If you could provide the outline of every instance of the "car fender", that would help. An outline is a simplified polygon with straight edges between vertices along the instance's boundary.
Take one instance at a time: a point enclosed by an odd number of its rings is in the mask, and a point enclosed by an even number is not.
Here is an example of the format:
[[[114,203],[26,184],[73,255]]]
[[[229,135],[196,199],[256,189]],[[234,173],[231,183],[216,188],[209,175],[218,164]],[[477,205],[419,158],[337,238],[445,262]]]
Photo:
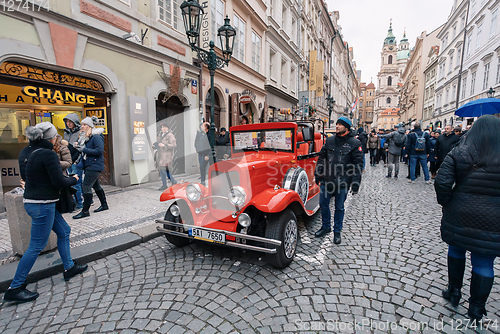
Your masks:
[[[259,210],[263,212],[271,213],[275,213],[280,212],[296,202],[302,207],[302,210],[305,210],[304,206],[300,197],[295,191],[281,188],[276,190],[272,189],[268,189],[254,196],[248,204],[248,206],[253,206]]]

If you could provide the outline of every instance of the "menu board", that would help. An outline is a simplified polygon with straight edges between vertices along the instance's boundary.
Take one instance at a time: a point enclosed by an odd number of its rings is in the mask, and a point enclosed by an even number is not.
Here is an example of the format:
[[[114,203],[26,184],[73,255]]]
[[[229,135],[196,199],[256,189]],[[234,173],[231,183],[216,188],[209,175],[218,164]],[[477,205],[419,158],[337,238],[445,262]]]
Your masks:
[[[258,144],[258,141],[257,132],[236,132],[238,133],[234,133],[234,149],[237,150],[241,150],[245,148],[253,148],[253,147],[257,148]]]
[[[291,130],[280,130],[278,131],[267,131],[265,134],[265,143],[266,141],[265,147],[268,148],[277,149],[290,150],[292,142],[291,137]]]

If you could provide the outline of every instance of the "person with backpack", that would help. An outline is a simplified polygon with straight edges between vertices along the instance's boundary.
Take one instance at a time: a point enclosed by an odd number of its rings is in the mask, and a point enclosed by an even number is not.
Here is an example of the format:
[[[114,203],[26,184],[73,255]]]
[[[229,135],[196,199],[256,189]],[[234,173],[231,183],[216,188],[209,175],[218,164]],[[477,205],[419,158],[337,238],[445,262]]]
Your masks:
[[[405,131],[404,127],[400,127],[396,126],[397,130],[392,132],[388,134],[378,135],[379,138],[385,138],[388,143],[388,155],[387,159],[388,167],[388,171],[387,178],[392,178],[392,173],[393,167],[394,165],[394,178],[398,178],[399,170],[399,163],[400,157],[405,141]]]
[[[429,184],[431,183],[429,174],[429,170],[427,164],[427,157],[431,150],[430,147],[430,136],[422,131],[419,123],[415,123],[414,128],[407,138],[405,145],[409,156],[410,164],[410,183],[415,183],[416,178],[415,173],[417,163],[421,164],[424,174],[425,182]]]

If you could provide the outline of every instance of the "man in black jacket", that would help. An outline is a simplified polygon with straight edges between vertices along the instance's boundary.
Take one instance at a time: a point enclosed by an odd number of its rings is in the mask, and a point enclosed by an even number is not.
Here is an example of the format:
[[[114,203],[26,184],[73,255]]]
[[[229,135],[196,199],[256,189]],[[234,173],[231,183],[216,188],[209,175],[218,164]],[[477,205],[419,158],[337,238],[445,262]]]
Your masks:
[[[200,173],[201,183],[205,184],[207,172],[207,168],[209,163],[213,163],[213,158],[211,154],[211,147],[209,141],[209,130],[210,124],[207,122],[203,122],[200,127],[200,131],[197,132],[194,144],[196,152],[197,152],[200,169]]]
[[[341,244],[341,231],[343,226],[344,212],[344,204],[349,190],[351,187],[353,195],[357,193],[359,189],[363,164],[363,150],[361,142],[355,138],[350,129],[352,125],[351,121],[345,117],[340,117],[337,122],[336,127],[336,135],[327,138],[326,142],[320,151],[315,171],[315,180],[320,186],[320,204],[322,219],[322,227],[315,234],[316,237],[321,237],[331,232],[331,220],[330,201],[333,196],[335,199],[334,228],[334,244]]]
[[[423,132],[419,123],[414,123],[414,129],[407,137],[405,145],[409,156],[410,162],[410,175],[411,179],[408,181],[411,183],[415,183],[416,177],[415,173],[417,164],[420,163],[424,174],[425,181],[428,185],[430,183],[430,179],[429,170],[427,164],[427,159],[428,155],[431,151],[430,142],[430,138],[429,134]]]
[[[444,160],[446,156],[451,150],[459,141],[460,137],[454,134],[453,129],[451,125],[447,125],[444,129],[443,134],[439,136],[435,145],[435,149],[437,162],[437,170]]]

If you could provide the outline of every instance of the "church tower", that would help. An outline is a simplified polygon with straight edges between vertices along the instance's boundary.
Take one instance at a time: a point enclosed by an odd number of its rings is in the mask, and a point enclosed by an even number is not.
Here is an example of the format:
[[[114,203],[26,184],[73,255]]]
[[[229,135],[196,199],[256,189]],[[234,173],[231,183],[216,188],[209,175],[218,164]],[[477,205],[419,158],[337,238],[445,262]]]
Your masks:
[[[399,71],[402,75],[405,69],[406,65],[407,62],[410,57],[410,53],[411,51],[409,47],[410,46],[405,31],[403,38],[400,42],[398,49],[397,56],[397,63]]]
[[[401,81],[401,70],[398,65],[398,60],[399,52],[406,50],[409,48],[408,40],[404,37],[399,48],[398,48],[395,37],[392,30],[392,18],[391,21],[387,36],[384,41],[381,56],[381,67],[377,77],[378,79],[378,87],[374,112],[376,117],[385,110],[389,108],[398,108],[398,85]],[[376,119],[374,119],[373,127],[377,127]]]

